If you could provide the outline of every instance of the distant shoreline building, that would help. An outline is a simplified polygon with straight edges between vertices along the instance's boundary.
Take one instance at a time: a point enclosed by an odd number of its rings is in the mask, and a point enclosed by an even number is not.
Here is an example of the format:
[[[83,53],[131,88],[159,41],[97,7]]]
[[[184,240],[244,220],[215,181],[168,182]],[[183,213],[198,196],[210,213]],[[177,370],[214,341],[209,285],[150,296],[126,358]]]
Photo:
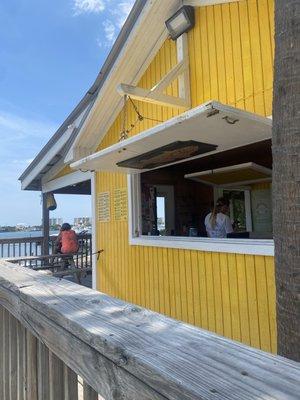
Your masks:
[[[50,218],[49,223],[50,226],[62,225],[63,223],[63,218],[59,217],[57,218]]]
[[[78,217],[74,218],[74,226],[82,226],[80,225],[86,226],[90,226],[91,224],[91,218],[89,217]]]

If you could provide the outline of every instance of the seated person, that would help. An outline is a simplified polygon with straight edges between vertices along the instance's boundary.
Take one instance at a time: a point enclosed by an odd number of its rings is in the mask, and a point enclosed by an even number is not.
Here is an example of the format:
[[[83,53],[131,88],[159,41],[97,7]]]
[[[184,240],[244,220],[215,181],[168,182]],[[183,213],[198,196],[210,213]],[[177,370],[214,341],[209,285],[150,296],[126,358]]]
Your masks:
[[[233,228],[229,216],[227,215],[229,211],[229,200],[221,196],[217,201],[215,206],[212,212],[208,214],[205,218],[205,225],[208,237],[213,238],[226,238],[228,233],[233,233]]]
[[[74,230],[72,230],[70,224],[66,223],[64,223],[61,228],[58,236],[55,243],[55,251],[63,254],[74,253],[78,252],[79,245],[78,242],[77,236]]]

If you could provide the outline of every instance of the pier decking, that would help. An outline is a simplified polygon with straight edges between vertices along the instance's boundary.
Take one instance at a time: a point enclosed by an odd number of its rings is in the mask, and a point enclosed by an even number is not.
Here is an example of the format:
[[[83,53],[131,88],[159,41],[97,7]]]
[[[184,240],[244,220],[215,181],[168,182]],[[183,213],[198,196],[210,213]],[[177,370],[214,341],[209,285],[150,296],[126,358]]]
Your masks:
[[[300,367],[298,363],[260,351],[197,328],[64,280],[60,280],[20,266],[0,260],[0,344],[1,348],[0,367],[0,400],[23,400],[66,400],[78,398],[78,375],[83,379],[84,400],[97,399],[98,393],[105,399],[142,400],[161,400],[170,399],[175,400],[242,399],[295,400],[299,398],[300,377]]]

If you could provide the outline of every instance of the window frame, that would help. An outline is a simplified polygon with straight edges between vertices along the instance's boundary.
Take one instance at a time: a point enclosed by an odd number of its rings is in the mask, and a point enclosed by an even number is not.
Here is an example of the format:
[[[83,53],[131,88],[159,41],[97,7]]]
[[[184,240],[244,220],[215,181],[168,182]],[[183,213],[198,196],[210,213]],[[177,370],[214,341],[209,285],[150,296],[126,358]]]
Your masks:
[[[209,238],[178,236],[153,236],[141,235],[142,229],[141,200],[141,184],[140,173],[127,175],[128,193],[128,218],[129,240],[129,244],[135,246],[157,247],[195,250],[207,252],[244,254],[270,256],[274,256],[274,239],[253,239]]]

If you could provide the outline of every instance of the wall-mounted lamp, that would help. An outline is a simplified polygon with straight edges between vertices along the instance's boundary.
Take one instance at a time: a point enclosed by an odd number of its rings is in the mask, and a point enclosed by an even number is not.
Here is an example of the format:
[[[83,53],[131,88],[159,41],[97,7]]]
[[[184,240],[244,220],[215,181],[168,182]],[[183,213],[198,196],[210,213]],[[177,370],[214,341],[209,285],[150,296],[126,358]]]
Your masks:
[[[175,40],[184,33],[188,31],[194,27],[195,23],[195,18],[194,7],[190,6],[183,6],[171,17],[165,22],[167,28],[172,39]]]

